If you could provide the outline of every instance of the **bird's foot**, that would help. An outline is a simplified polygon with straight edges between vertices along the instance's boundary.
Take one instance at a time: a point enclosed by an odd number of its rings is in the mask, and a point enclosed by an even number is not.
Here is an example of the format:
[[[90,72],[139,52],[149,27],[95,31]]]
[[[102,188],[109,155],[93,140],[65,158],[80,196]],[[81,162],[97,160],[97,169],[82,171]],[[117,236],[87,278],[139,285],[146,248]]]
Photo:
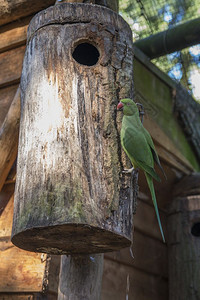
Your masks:
[[[121,172],[124,174],[131,175],[132,178],[136,177],[137,175],[138,177],[138,168],[134,169],[136,168],[133,167],[129,169],[125,169]]]
[[[122,172],[123,174],[132,175],[135,169],[133,167],[129,169],[124,169]]]
[[[141,122],[143,123],[143,118],[145,113],[144,108],[144,106],[140,103],[136,103],[137,106],[139,106],[138,111],[139,109],[139,114],[141,118]]]

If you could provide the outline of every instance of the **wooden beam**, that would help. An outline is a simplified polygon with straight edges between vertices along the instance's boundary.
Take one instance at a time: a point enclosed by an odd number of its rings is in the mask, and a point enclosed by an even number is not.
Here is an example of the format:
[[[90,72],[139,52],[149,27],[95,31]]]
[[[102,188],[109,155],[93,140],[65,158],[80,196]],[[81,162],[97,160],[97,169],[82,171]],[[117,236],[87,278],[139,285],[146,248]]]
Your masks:
[[[25,50],[25,46],[21,46],[21,47],[13,49],[14,50],[7,51],[0,54],[0,70],[1,68],[0,77],[0,87],[8,86],[8,85],[12,84],[19,83],[20,78],[21,74],[22,66]]]
[[[9,201],[11,197],[14,193],[14,189],[15,185],[14,183],[10,183],[10,184],[5,185],[2,189],[0,193],[0,218],[2,214]],[[6,230],[7,230],[5,222],[3,220],[4,225],[5,226],[1,227],[1,218],[0,221],[0,237],[2,237],[2,233],[1,231],[3,227],[5,231]],[[12,221],[11,222],[12,224]]]
[[[7,114],[10,106],[16,93],[17,89],[19,85],[18,84],[14,85],[3,88],[0,89],[0,129],[4,121],[5,117]]]
[[[6,24],[16,20],[23,17],[28,16],[46,8],[54,4],[56,0],[44,0],[46,1],[36,0],[32,1],[28,0],[11,0],[13,1],[5,0],[0,0],[0,25]]]
[[[26,44],[26,38],[28,25],[30,21],[33,16],[29,16],[31,17],[27,17],[5,25],[0,27],[0,53]]]
[[[7,115],[1,128],[0,129],[0,192],[2,188],[11,168],[17,156],[18,139],[19,131],[20,109],[20,89],[18,88],[14,98]]]
[[[140,49],[143,52],[151,59],[158,57],[175,52],[193,45],[200,43],[200,17],[195,19],[191,20],[182,24],[172,27],[167,30],[150,36],[144,39],[135,42],[134,45]]]

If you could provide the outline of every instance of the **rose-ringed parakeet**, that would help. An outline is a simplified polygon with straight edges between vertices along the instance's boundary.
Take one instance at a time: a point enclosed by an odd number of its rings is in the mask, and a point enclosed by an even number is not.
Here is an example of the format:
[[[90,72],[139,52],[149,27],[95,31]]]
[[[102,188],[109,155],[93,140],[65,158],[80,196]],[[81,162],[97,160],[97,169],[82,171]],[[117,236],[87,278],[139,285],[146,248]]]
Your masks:
[[[147,130],[143,126],[140,120],[139,112],[137,106],[133,100],[126,98],[128,99],[123,99],[118,103],[117,110],[123,110],[123,116],[120,136],[121,138],[121,145],[131,161],[132,164],[135,169],[138,168],[144,171],[146,178],[151,194],[158,222],[163,240],[165,243],[165,240],[160,218],[156,200],[155,192],[153,182],[153,178],[160,182],[160,178],[154,169],[154,162],[156,162],[164,174],[164,172],[161,165],[151,137]]]

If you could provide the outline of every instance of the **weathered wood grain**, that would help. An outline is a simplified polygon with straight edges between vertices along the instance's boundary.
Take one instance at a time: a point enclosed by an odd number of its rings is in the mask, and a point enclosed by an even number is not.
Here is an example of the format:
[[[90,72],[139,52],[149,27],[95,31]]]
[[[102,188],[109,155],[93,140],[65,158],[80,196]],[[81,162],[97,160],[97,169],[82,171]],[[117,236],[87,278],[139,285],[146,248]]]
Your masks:
[[[58,0],[57,0],[55,4],[58,5],[56,4],[67,3],[88,3],[95,4],[107,7],[107,8],[111,9],[116,12],[118,12],[119,8],[119,1],[117,0],[106,0],[108,1],[100,0],[92,0],[88,1],[82,0],[62,0],[62,2]]]
[[[62,255],[61,262],[60,279],[58,293],[58,300],[67,300],[71,299],[75,300],[84,299],[90,299],[101,300],[101,288],[103,268],[103,258],[104,258],[103,254],[93,254],[89,255],[85,255],[77,256],[68,256]]]
[[[13,100],[5,119],[0,129],[0,164],[0,192],[2,188],[5,181],[14,162],[17,156],[18,142],[20,114],[20,94],[19,87],[18,89]]]
[[[44,276],[45,262],[41,263],[41,255],[33,253],[28,253],[13,246],[7,248],[0,252],[0,261],[1,259],[0,269],[1,278],[0,285],[0,292],[9,292],[20,291],[18,292],[27,291],[42,291],[43,277]]]
[[[48,7],[49,6],[54,4],[56,0],[47,0],[43,1],[37,0],[32,1],[26,0],[11,0],[13,1],[5,0],[1,0],[0,3],[0,25],[4,24],[9,23],[22,17],[28,16]]]
[[[117,300],[128,299],[147,300],[151,299],[156,300],[168,300],[168,281],[160,276],[154,276],[151,274],[146,273],[129,266],[124,265],[121,263],[116,262],[106,259],[104,262],[104,268],[102,288],[102,300]]]
[[[42,296],[42,292],[45,298],[48,294],[48,299],[57,299],[58,279],[59,275],[60,257],[53,256],[47,258],[46,254],[39,254],[26,252],[15,247],[11,242],[10,238],[13,214],[13,195],[0,216],[0,272],[1,276],[0,285],[0,299],[23,299],[26,295],[27,300],[28,294],[24,295],[19,293],[26,292],[24,293],[37,292],[41,294],[33,294],[33,299],[41,299],[36,297],[42,297]],[[3,196],[1,191],[0,196],[0,205]],[[9,186],[8,184],[3,190]],[[14,190],[12,187],[12,193]],[[6,292],[7,294],[2,294]],[[12,294],[17,293],[19,294]]]
[[[33,294],[27,293],[23,294],[15,293],[0,293],[0,299],[3,300],[35,300],[35,296]]]
[[[20,81],[22,67],[23,59],[25,51],[25,46],[21,46],[21,47],[8,51],[1,53],[0,54],[0,87],[17,83],[19,83],[19,79]]]
[[[30,253],[24,251],[17,248],[11,243],[10,238],[12,224],[13,206],[13,198],[12,196],[3,212],[0,217],[0,272],[1,276],[0,285],[0,292],[21,292],[42,291],[44,274],[46,262],[45,261],[45,255],[42,263],[40,254]]]
[[[133,92],[132,74],[133,70],[132,61],[132,33],[126,22],[109,9],[103,7],[86,4],[68,4],[64,3],[50,8],[37,15],[31,22],[28,32],[28,44],[24,60],[21,84],[22,105],[20,143],[18,155],[18,166],[15,199],[15,210],[12,241],[18,246],[28,250],[58,254],[107,252],[127,246],[131,243],[132,229],[132,203],[129,199],[130,191],[130,177],[120,175],[123,165],[125,166],[125,155],[121,156],[121,148],[118,123],[120,116],[116,116],[116,107],[119,99]],[[76,46],[87,43],[97,48],[101,55],[93,65],[81,63],[73,57],[72,53]]]

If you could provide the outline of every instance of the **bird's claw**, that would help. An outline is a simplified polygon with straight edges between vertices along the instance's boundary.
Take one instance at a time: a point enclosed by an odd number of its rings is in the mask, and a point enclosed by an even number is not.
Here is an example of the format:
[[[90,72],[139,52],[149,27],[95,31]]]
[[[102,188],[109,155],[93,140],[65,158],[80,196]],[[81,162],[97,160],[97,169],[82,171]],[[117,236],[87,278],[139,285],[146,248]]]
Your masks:
[[[131,175],[133,173],[134,169],[133,167],[129,169],[125,169],[121,172],[124,174]]]
[[[139,114],[141,117],[141,121],[143,124],[143,119],[145,112],[144,111],[144,107],[141,103],[136,103],[136,105],[140,107],[139,108],[138,111],[139,109]]]

